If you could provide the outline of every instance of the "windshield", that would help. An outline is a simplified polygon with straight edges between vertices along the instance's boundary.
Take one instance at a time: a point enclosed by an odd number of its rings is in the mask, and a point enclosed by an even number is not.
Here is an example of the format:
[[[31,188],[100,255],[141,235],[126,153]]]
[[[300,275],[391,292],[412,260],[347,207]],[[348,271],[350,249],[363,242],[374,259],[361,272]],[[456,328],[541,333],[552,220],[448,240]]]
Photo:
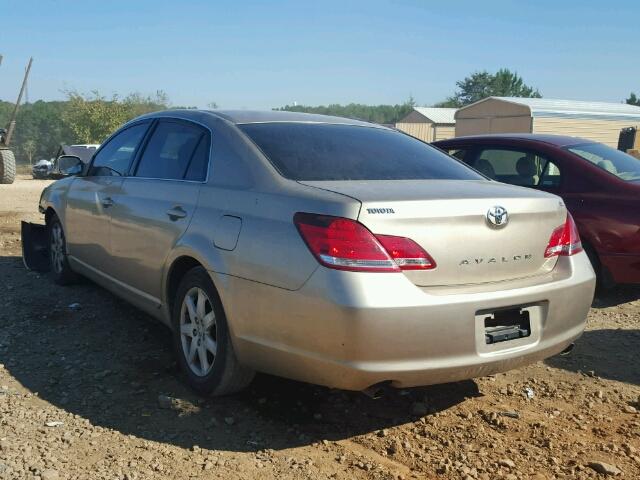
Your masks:
[[[640,180],[640,160],[637,159],[623,152],[599,143],[591,143],[566,147],[565,148],[571,152],[592,163],[598,167],[614,175],[623,180],[630,181],[636,181]]]
[[[435,148],[399,132],[378,128],[336,124],[280,123],[269,123],[244,124],[239,126],[260,148],[279,172],[286,178],[304,181],[361,180],[450,179],[482,180],[484,177]]]

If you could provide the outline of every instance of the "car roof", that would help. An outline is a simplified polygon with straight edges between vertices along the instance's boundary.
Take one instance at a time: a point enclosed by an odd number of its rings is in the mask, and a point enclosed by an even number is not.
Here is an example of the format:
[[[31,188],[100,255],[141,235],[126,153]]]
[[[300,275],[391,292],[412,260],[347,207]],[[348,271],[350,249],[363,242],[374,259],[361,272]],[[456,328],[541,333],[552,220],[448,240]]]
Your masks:
[[[175,109],[173,110],[164,110],[145,115],[144,118],[165,117],[174,114],[179,114],[181,118],[192,118],[195,120],[201,119],[203,114],[207,114],[221,118],[237,125],[255,123],[275,123],[279,122],[340,124],[373,127],[388,129],[388,127],[355,119],[317,114],[304,113],[300,112],[262,110],[209,110],[187,109]]]
[[[490,134],[467,136],[458,137],[432,142],[436,145],[450,143],[460,143],[480,141],[484,142],[493,140],[497,141],[506,140],[521,140],[539,142],[561,147],[580,144],[591,143],[597,143],[591,140],[578,137],[560,135],[542,134],[510,133],[502,134]]]

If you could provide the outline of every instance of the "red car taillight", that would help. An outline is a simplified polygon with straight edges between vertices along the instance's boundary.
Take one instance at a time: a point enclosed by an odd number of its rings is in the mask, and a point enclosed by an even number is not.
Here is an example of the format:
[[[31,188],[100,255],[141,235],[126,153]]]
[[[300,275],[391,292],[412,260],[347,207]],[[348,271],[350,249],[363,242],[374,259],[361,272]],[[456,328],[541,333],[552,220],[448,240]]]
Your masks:
[[[412,240],[408,238],[388,235],[376,235],[377,240],[381,243],[391,257],[401,270],[422,270],[433,269],[436,265],[434,260],[428,253]]]
[[[321,264],[330,268],[354,271],[385,272],[398,272],[402,269],[427,269],[435,267],[435,262],[425,251],[414,242],[407,238],[383,235],[376,236],[360,223],[354,220],[338,217],[305,213],[295,213],[294,222],[306,244],[312,253]]]
[[[583,249],[578,231],[574,221],[570,213],[567,213],[567,217],[565,223],[555,229],[552,233],[547,247],[543,256],[546,258],[557,256],[569,256],[581,252]]]

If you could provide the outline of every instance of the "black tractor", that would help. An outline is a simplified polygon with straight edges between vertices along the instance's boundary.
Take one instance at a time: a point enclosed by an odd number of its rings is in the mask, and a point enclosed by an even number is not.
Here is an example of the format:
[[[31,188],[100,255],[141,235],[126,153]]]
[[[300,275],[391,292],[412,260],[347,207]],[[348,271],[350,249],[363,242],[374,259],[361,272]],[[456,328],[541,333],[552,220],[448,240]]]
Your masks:
[[[14,183],[16,171],[16,166],[14,154],[9,148],[8,142],[6,142],[6,136],[7,132],[6,129],[0,129],[0,184],[9,184]]]
[[[17,112],[25,90],[28,77],[31,67],[33,59],[30,59],[24,77],[21,89],[10,119],[7,129],[0,128],[0,184],[10,184],[14,182],[16,173],[16,165],[14,153],[9,149],[11,140],[15,127],[15,123]],[[2,56],[0,54],[0,64],[2,60]]]

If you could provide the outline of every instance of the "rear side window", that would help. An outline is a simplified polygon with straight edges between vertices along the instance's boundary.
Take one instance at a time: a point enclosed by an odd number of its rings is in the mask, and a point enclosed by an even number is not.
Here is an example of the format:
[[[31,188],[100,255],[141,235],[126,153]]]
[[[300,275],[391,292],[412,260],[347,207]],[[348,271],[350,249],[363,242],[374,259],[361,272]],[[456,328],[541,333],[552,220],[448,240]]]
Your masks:
[[[456,161],[437,149],[404,134],[379,128],[343,125],[296,123],[258,123],[238,125],[259,147],[283,176],[293,180],[317,181],[330,180],[393,180],[416,179],[465,179],[476,180],[484,178],[461,163]]]
[[[566,147],[567,150],[592,163],[603,170],[625,181],[640,181],[640,160],[628,154],[599,143],[590,143],[588,144],[578,145]]]
[[[501,182],[523,186],[536,186],[554,188],[559,187],[561,178],[559,166],[533,151],[508,148],[489,148],[480,151],[472,164],[474,168],[490,178]]]
[[[121,176],[125,175],[140,143],[149,125],[148,123],[131,126],[122,131],[115,136],[96,154],[91,167],[90,176]]]
[[[203,129],[195,125],[181,122],[161,121],[154,130],[140,159],[135,176],[146,178],[171,179],[178,180],[186,179],[203,181],[206,176],[206,168],[208,164],[208,158],[209,134]]]
[[[201,138],[195,150],[186,173],[185,178],[186,180],[199,181],[205,181],[209,162],[210,142],[209,135],[205,134]]]

